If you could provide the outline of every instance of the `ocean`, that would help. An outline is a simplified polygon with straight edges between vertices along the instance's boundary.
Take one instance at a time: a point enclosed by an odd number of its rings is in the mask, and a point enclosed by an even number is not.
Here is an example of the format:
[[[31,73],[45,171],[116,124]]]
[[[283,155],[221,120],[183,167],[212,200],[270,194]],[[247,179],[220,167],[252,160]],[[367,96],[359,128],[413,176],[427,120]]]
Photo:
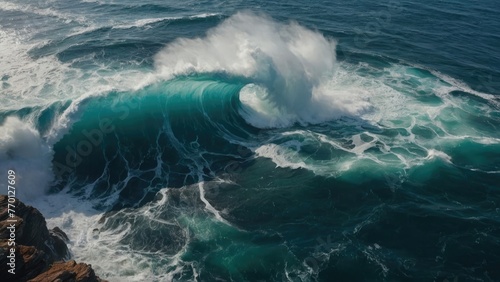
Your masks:
[[[59,226],[70,236],[69,247],[75,260],[91,264],[99,276],[110,281],[500,281],[500,22],[498,1],[422,0],[289,1],[235,0],[136,1],[92,0],[1,0],[0,5],[0,149],[1,193],[7,194],[7,170],[14,170],[18,178],[16,197],[40,209],[50,227]]]

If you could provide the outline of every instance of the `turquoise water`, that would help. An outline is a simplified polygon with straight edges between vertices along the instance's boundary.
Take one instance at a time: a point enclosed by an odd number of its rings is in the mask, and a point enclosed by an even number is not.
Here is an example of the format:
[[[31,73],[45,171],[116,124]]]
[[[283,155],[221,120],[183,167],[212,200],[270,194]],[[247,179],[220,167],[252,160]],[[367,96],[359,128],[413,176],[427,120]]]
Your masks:
[[[494,1],[384,1],[377,3],[361,0],[346,3],[342,1],[162,1],[53,1],[0,1],[0,169],[14,169],[19,177],[18,197],[40,208],[50,225],[58,225],[70,235],[70,248],[75,259],[91,263],[99,276],[112,281],[496,281],[500,280],[500,98],[499,8]]]

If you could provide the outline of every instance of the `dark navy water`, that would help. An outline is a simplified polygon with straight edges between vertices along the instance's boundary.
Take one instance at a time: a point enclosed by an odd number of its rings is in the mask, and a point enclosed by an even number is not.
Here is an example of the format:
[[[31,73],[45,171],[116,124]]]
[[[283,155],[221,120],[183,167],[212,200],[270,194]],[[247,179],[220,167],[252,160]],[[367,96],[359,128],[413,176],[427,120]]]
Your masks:
[[[100,277],[112,281],[500,281],[500,21],[497,1],[287,1],[108,1],[103,0],[55,1],[0,1],[0,170],[15,169],[19,180],[18,198],[39,207],[50,225],[58,225],[68,233],[74,259],[90,263]]]

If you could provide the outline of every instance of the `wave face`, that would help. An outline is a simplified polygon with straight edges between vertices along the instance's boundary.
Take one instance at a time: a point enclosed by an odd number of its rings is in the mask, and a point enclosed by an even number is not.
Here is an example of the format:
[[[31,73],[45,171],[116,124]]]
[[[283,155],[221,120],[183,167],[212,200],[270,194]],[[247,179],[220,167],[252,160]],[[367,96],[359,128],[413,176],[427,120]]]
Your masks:
[[[184,4],[153,1],[143,3],[100,1],[0,2],[0,88],[0,170],[14,169],[18,176],[19,198],[40,208],[51,226],[60,226],[71,237],[70,248],[76,259],[92,264],[99,276],[112,281],[293,281],[436,280],[500,280],[497,267],[500,250],[498,207],[500,200],[500,102],[493,78],[498,74],[494,55],[489,63],[470,63],[465,57],[473,49],[462,46],[463,40],[453,38],[438,47],[424,41],[452,27],[471,31],[455,19],[465,12],[445,0],[441,10],[414,3],[408,6],[337,3],[336,7],[293,1],[286,5],[262,2],[258,12],[239,12],[251,4],[241,1]],[[428,30],[424,23],[411,21],[423,12],[436,21],[448,16],[447,24]],[[351,15],[360,13],[382,9],[368,29]],[[469,17],[489,21],[491,7],[485,2],[483,9],[467,11]],[[455,57],[440,50],[450,46],[458,48]],[[474,34],[478,38],[489,37],[492,27]],[[474,47],[490,50],[489,39]],[[463,74],[472,67],[475,75]]]

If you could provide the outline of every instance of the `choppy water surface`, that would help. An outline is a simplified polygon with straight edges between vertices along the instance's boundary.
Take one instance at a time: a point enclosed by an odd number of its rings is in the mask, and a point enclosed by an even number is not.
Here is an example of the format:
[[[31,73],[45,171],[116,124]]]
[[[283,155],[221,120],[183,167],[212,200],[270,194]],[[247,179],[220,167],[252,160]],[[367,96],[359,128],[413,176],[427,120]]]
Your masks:
[[[39,207],[50,223],[68,232],[74,258],[91,264],[100,277],[113,281],[491,281],[500,280],[500,95],[499,8],[495,1],[349,1],[165,1],[0,1],[0,169],[15,169],[19,177],[19,198]]]

